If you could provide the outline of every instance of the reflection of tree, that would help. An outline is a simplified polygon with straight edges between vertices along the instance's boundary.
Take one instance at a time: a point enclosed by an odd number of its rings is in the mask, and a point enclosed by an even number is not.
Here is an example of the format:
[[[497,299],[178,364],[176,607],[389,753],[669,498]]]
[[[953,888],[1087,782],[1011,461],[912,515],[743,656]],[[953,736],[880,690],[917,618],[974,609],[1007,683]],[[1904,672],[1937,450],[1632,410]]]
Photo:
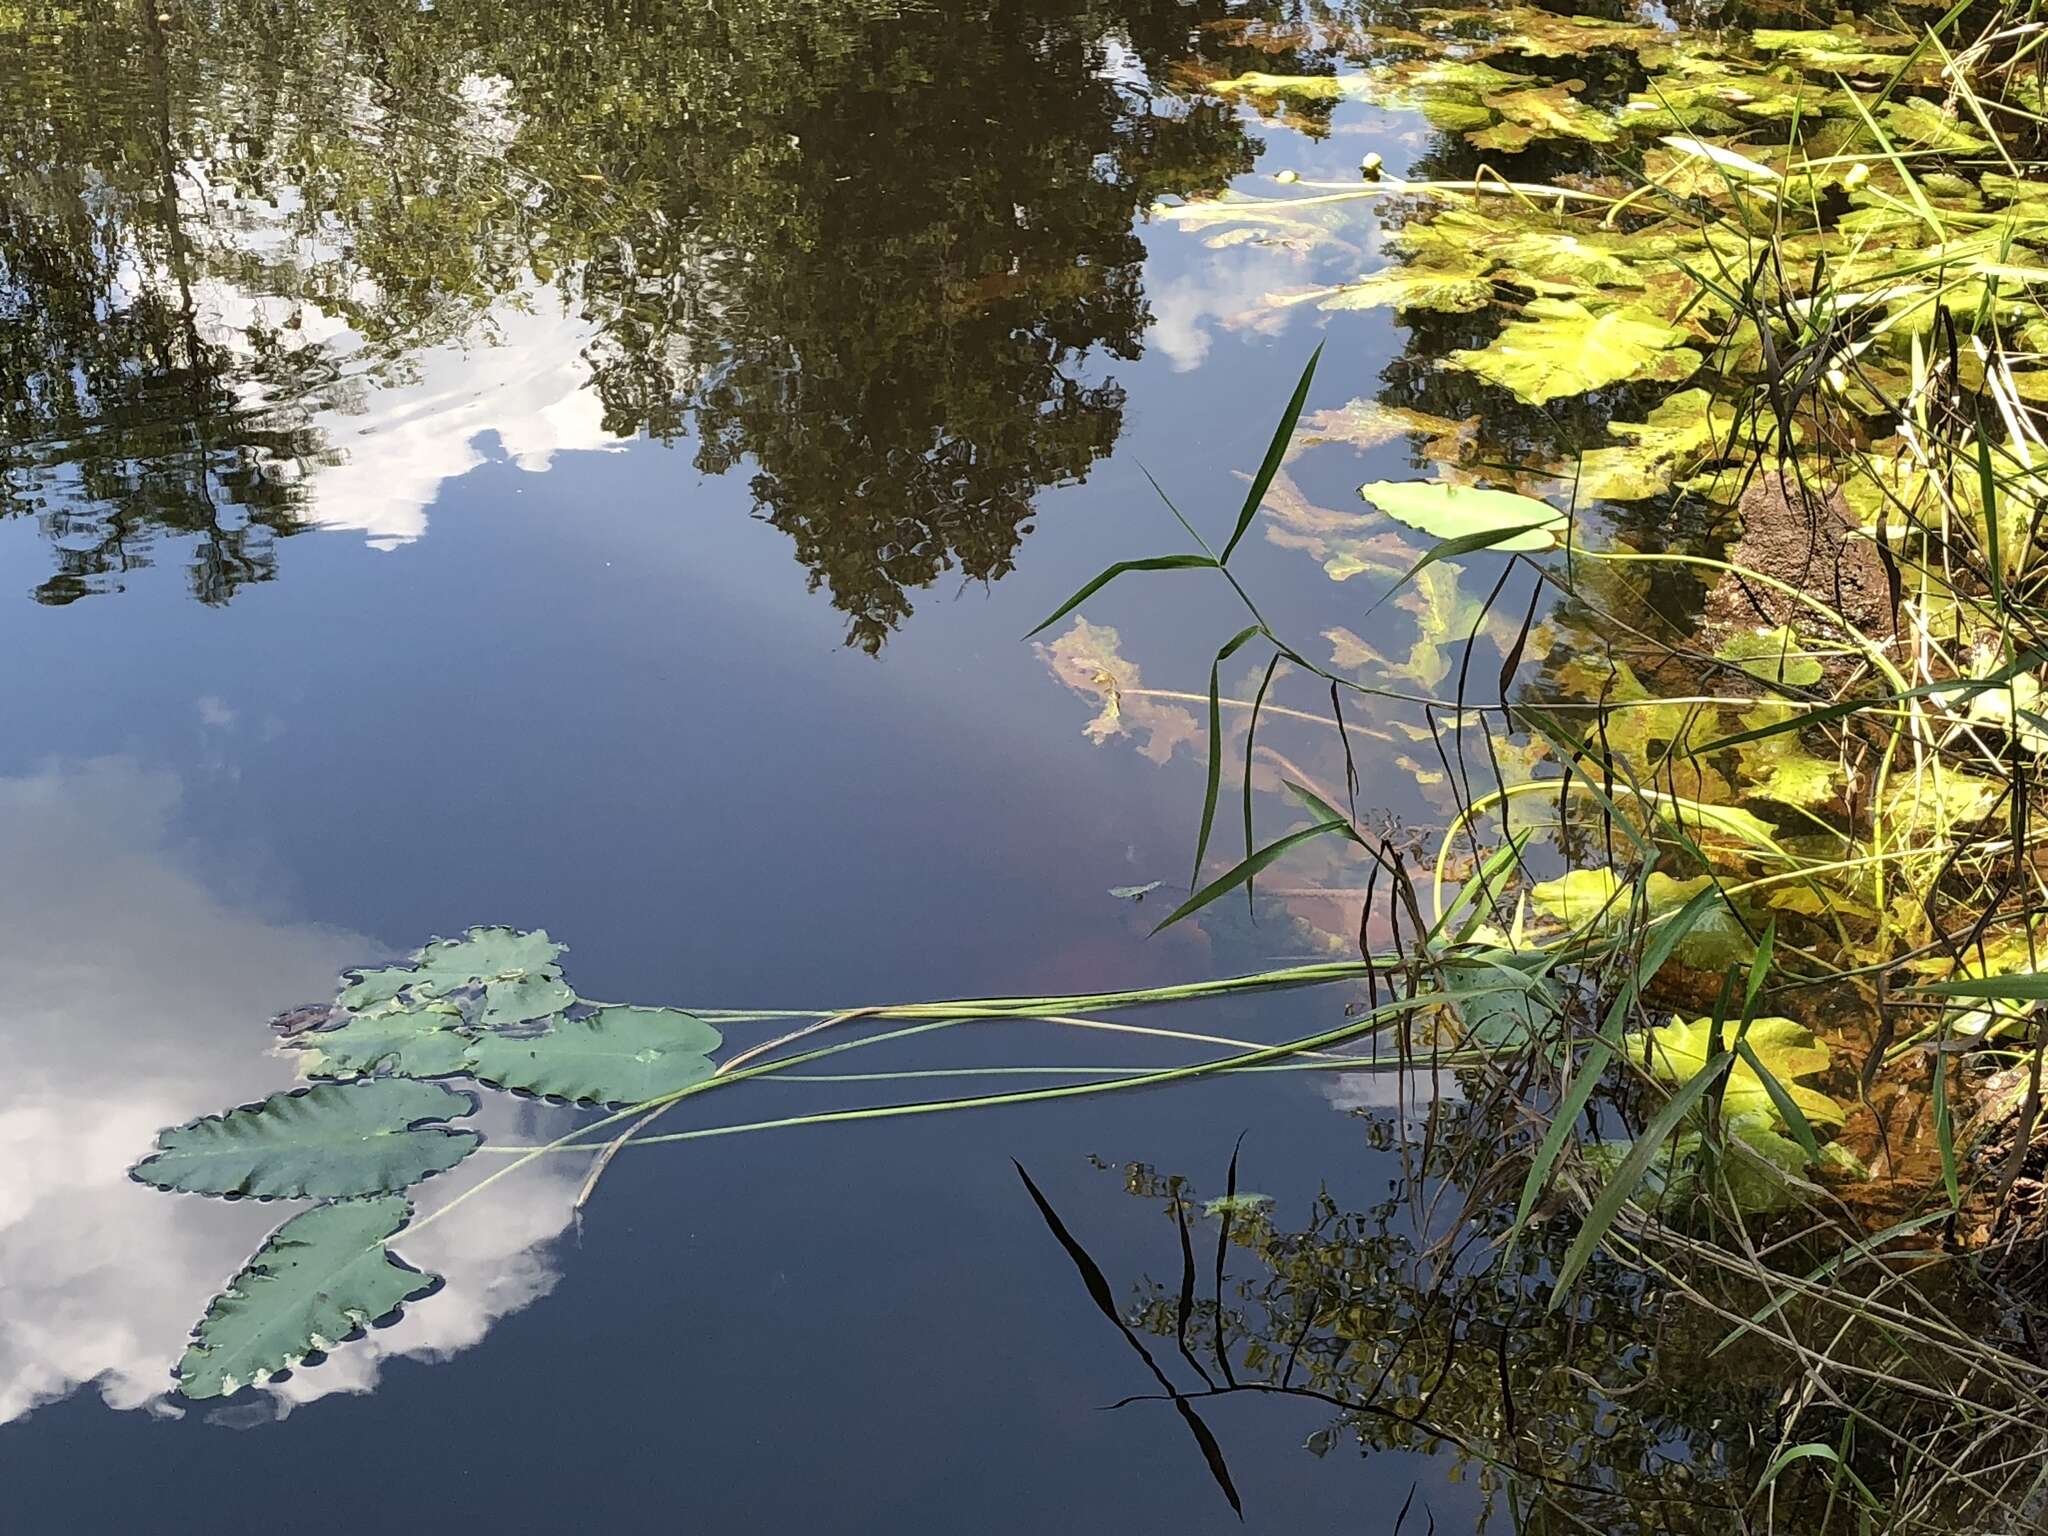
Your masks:
[[[1113,69],[1112,39],[1135,77],[1164,78],[1201,53],[1240,54],[1229,0],[995,0],[923,11],[803,0],[718,9],[461,0],[431,10],[375,0],[335,9],[216,0],[161,23],[152,7],[94,5],[30,16],[16,40],[37,66],[0,76],[0,385],[9,397],[6,511],[41,511],[68,568],[48,593],[73,597],[140,559],[157,530],[198,536],[194,589],[213,601],[274,570],[268,537],[300,527],[322,448],[303,424],[342,387],[329,353],[295,334],[307,314],[345,325],[359,344],[351,372],[388,373],[421,347],[486,331],[493,308],[553,283],[597,330],[585,356],[613,433],[696,434],[701,468],[751,467],[756,502],[849,617],[850,639],[873,650],[911,608],[906,593],[950,569],[983,581],[1008,571],[1039,488],[1081,478],[1118,437],[1123,393],[1090,359],[1136,357],[1147,320],[1133,217],[1155,195],[1208,190],[1249,165],[1253,147],[1231,107],[1153,97]]]

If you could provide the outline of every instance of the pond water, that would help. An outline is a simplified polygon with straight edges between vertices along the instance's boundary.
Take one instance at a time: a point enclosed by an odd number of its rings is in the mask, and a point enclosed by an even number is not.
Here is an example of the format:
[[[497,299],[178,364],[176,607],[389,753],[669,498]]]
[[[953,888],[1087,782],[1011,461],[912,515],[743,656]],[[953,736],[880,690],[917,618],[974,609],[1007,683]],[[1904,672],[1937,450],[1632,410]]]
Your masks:
[[[0,1458],[13,1530],[195,1529],[271,1513],[311,1532],[430,1512],[508,1529],[584,1516],[623,1530],[1231,1530],[1239,1524],[1166,1405],[1103,1406],[1152,1388],[1017,1181],[1018,1160],[1127,1299],[1179,1274],[1178,1238],[1131,1163],[1219,1192],[1231,1153],[1282,1226],[1383,1200],[1404,1168],[1383,1134],[1401,1087],[1383,1074],[1284,1073],[1005,1109],[734,1136],[625,1154],[578,1217],[585,1159],[548,1160],[465,1204],[404,1255],[446,1282],[388,1326],[261,1392],[183,1404],[168,1389],[193,1321],[289,1208],[160,1194],[127,1178],[158,1129],[293,1085],[265,1020],[332,991],[334,974],[483,922],[549,930],[585,994],[686,1007],[777,1010],[1157,985],[1355,949],[1356,876],[1310,860],[1259,898],[1147,937],[1187,875],[1203,792],[1205,663],[1241,622],[1222,583],[1175,571],[1116,585],[1030,643],[1031,627],[1110,561],[1188,547],[1147,473],[1204,532],[1223,537],[1311,347],[1328,338],[1310,410],[1380,397],[1459,420],[1482,389],[1430,371],[1444,322],[1267,302],[1376,264],[1376,218],[1222,239],[1147,209],[1287,173],[1354,183],[1369,152],[1395,173],[1450,174],[1457,149],[1419,117],[1352,100],[1258,114],[1192,83],[1289,62],[1258,10],[1211,0],[1050,0],[935,6],[780,0],[716,7],[167,2],[139,7],[0,5],[0,655],[0,969],[9,979],[0,1019]],[[1301,635],[1402,656],[1419,690],[1449,686],[1456,597],[1382,607],[1323,567],[1357,555],[1356,483],[1417,474],[1411,437],[1302,454],[1232,568]],[[1254,1529],[1377,1529],[1485,1526],[1486,1493],[1416,1452],[1309,1454],[1324,1404],[1232,1398],[1207,1411]],[[862,1070],[1173,1063],[1186,1044],[1007,1023],[871,1053]],[[1434,753],[1354,711],[1358,801],[1387,826],[1443,823]],[[718,1105],[735,1122],[1000,1083],[966,1077],[884,1084],[763,1082]],[[1265,1040],[1341,1022],[1345,997],[1284,994],[1177,1014],[1175,1027]],[[1282,712],[1253,782],[1268,811],[1281,775],[1344,789],[1334,733]],[[572,1112],[499,1098],[482,1117],[495,1142],[546,1140]],[[1326,691],[1283,675],[1271,704],[1320,715]],[[1224,663],[1222,692],[1248,699],[1260,667]],[[1239,838],[1233,762],[1216,847]]]

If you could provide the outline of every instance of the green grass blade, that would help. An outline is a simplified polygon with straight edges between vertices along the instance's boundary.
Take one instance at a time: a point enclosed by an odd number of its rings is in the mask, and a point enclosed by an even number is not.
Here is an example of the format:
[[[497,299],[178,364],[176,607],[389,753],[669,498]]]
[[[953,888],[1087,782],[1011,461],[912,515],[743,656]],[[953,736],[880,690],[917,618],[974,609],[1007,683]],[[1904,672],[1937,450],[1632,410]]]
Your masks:
[[[1051,614],[1025,635],[1026,640],[1041,632],[1071,612],[1096,592],[1120,576],[1133,572],[1199,568],[1218,569],[1219,561],[1210,555],[1190,553],[1153,557],[1116,562],[1087,583]]]
[[[1221,648],[1213,661],[1209,683],[1209,731],[1206,787],[1190,889],[1196,889],[1212,830],[1219,793],[1222,740],[1219,685],[1219,668],[1245,643],[1260,632],[1260,626],[1254,624],[1241,631]]]
[[[1311,355],[1273,437],[1259,470],[1252,482],[1232,533],[1219,558],[1218,564],[1225,564],[1249,528],[1284,458],[1323,350],[1320,342]]]
[[[1703,1070],[1678,1089],[1633,1144],[1612,1179],[1602,1191],[1566,1255],[1553,1286],[1550,1309],[1558,1308],[1644,1177],[1652,1161],[1689,1110],[1725,1075],[1735,1055],[1725,1050],[1709,1061]]]
[[[1349,830],[1349,822],[1340,819],[1314,825],[1284,836],[1256,852],[1192,895],[1157,925],[1152,932],[1156,934],[1252,879],[1291,848],[1316,837]]]
[[[1525,1180],[1510,1234],[1518,1234],[1526,1223],[1559,1155],[1619,1044],[1628,1009],[1686,935],[1721,894],[1711,886],[1692,897],[1676,914],[1653,930],[1638,967],[1608,1010],[1601,1033],[1554,1111]]]

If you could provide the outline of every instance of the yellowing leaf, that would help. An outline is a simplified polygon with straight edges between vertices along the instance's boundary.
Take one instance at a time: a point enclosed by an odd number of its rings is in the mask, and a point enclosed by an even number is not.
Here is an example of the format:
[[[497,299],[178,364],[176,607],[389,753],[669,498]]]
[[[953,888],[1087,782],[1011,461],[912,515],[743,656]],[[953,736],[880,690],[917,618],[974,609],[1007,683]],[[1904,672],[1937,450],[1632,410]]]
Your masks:
[[[1326,290],[1317,307],[1326,310],[1351,310],[1387,307],[1467,314],[1483,308],[1493,300],[1493,285],[1486,277],[1473,270],[1416,265],[1391,267],[1363,276],[1358,282]]]
[[[1805,687],[1819,682],[1823,675],[1821,661],[1801,648],[1797,635],[1787,626],[1734,634],[1715,653],[1719,659],[1734,662],[1744,671],[1760,680]]]
[[[1626,886],[1609,867],[1571,870],[1560,878],[1536,884],[1529,889],[1529,897],[1539,908],[1573,926],[1625,916],[1631,903],[1621,895]]]
[[[1455,485],[1439,481],[1383,482],[1360,485],[1360,496],[1389,516],[1442,540],[1495,533],[1504,536],[1487,547],[1503,550],[1537,551],[1554,547],[1567,527],[1568,519],[1549,504],[1514,492]]]
[[[1795,1080],[1826,1070],[1832,1062],[1828,1050],[1805,1027],[1788,1018],[1769,1016],[1752,1020],[1745,1042],[1810,1122],[1840,1126],[1846,1118],[1842,1106],[1830,1096]],[[1647,1055],[1651,1073],[1665,1081],[1682,1085],[1704,1070],[1710,1054],[1712,1021],[1705,1018],[1674,1022],[1651,1031]],[[1754,1069],[1738,1057],[1725,1079],[1721,1105],[1728,1116],[1779,1118],[1768,1090]],[[1733,1043],[1737,1025],[1723,1020],[1723,1049]]]
[[[1509,391],[1526,403],[1539,404],[1630,380],[1677,382],[1689,377],[1701,364],[1701,356],[1686,346],[1689,334],[1632,305],[1596,313],[1577,301],[1538,298],[1527,305],[1524,318],[1509,323],[1488,348],[1453,351],[1446,365],[1469,371]]]

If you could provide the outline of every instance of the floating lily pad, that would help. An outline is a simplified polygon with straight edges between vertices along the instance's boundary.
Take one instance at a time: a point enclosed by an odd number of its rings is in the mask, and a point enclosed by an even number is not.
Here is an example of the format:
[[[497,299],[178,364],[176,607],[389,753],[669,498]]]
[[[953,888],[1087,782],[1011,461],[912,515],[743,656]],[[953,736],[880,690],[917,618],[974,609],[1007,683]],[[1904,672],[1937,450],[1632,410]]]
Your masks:
[[[526,1038],[482,1033],[470,1043],[468,1069],[487,1085],[590,1104],[627,1105],[654,1099],[710,1078],[715,1069],[708,1053],[719,1046],[723,1037],[710,1025],[681,1009],[606,1007],[581,1020],[558,1020],[547,1032]]]
[[[133,1169],[134,1178],[159,1188],[194,1193],[265,1198],[350,1196],[395,1191],[460,1163],[482,1140],[478,1133],[437,1123],[469,1115],[475,1107],[472,1097],[437,1084],[393,1076],[355,1084],[321,1084],[196,1120],[159,1134],[156,1153]]]
[[[461,1031],[466,1019],[458,1007],[436,1003],[410,1008],[389,1003],[380,1009],[350,1016],[339,1029],[313,1031],[293,1038],[293,1045],[304,1053],[305,1075],[320,1078],[365,1076],[385,1069],[424,1079],[461,1072],[469,1039]]]
[[[409,1221],[413,1207],[400,1195],[326,1203],[298,1215],[279,1228],[211,1304],[176,1372],[179,1389],[185,1397],[204,1400],[228,1395],[247,1385],[259,1385],[318,1351],[326,1351],[356,1331],[436,1287],[439,1278],[403,1266],[385,1246]]]

